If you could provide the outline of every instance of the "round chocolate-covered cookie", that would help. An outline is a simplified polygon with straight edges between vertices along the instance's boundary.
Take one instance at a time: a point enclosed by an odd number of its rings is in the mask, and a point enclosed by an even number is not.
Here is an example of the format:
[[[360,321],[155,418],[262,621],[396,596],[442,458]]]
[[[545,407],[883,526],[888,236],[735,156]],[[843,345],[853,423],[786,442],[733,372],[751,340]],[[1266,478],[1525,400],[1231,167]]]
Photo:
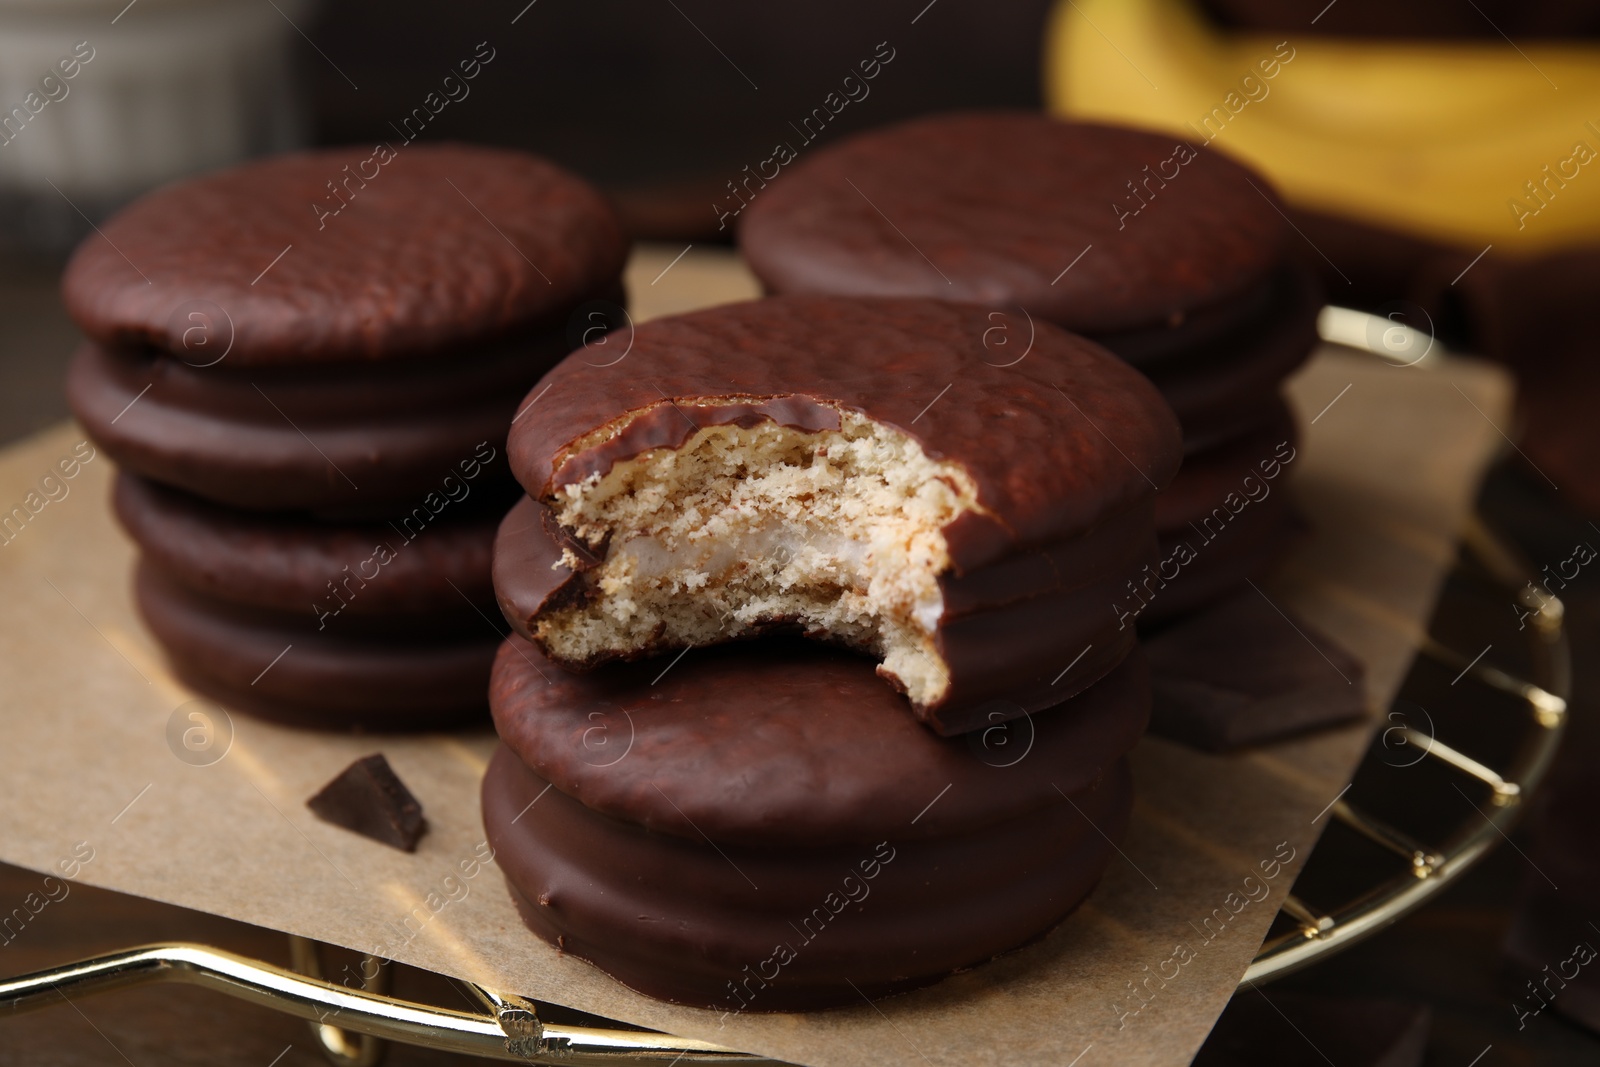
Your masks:
[[[1316,319],[1322,303],[1322,294],[1307,270],[1296,267],[1284,269],[1271,280],[1267,289],[1268,302],[1261,315],[1233,331],[1148,362],[1137,362],[1117,347],[1120,338],[1098,338],[1108,349],[1136,364],[1154,383],[1174,409],[1183,427],[1186,452],[1191,457],[1274,418],[1282,405],[1283,381],[1305,362],[1317,341]],[[1184,479],[1182,470],[1163,496]]]
[[[1161,557],[1176,577],[1168,583],[1150,580],[1148,571],[1118,601],[1118,611],[1136,609],[1140,599],[1147,599],[1146,609],[1137,612],[1138,623],[1148,628],[1216,603],[1272,569],[1304,538],[1308,525],[1288,497],[1276,495],[1259,504],[1255,504],[1219,532],[1197,533],[1194,529],[1166,531],[1160,535]]]
[[[513,635],[498,654],[489,701],[500,738],[530,769],[592,810],[662,833],[698,840],[774,846],[947,836],[999,823],[1086,787],[1136,743],[1147,721],[1148,681],[1143,655],[1135,651],[1099,683],[1048,714],[1000,720],[961,738],[941,738],[919,725],[896,695],[875,678],[870,659],[796,640],[765,640],[691,650],[670,667],[659,661],[622,664],[578,675],[551,664],[532,643]],[[944,799],[924,812],[932,797],[948,789]]]
[[[1093,535],[1043,548],[940,582],[939,650],[957,698],[933,709],[914,708],[939,734],[956,734],[1057,704],[1083,690],[1117,664],[1136,643],[1136,628],[1111,609],[1141,564],[1155,564],[1156,545],[1150,534],[1150,507],[1133,508],[1098,528]],[[506,515],[495,543],[493,581],[502,614],[522,636],[538,642],[542,619],[557,616],[571,598],[587,595],[564,561],[561,534],[548,507],[526,497]],[[753,621],[735,635],[749,638],[763,632],[809,632],[794,620],[780,614]],[[682,607],[709,617],[715,609],[689,604]],[[808,631],[848,647],[848,638]]]
[[[488,576],[495,512],[517,495],[501,444],[522,395],[567,349],[568,318],[588,298],[619,298],[626,242],[604,199],[581,179],[526,153],[458,145],[376,146],[281,155],[164,187],[122,211],[79,247],[62,280],[66,307],[89,338],[73,360],[67,383],[68,403],[91,437],[124,468],[115,499],[121,520],[142,550],[137,592],[140,611],[181,675],[198,689],[266,717],[317,726],[398,729],[441,727],[481,716],[490,660],[500,635]]]
[[[480,618],[478,627],[452,634],[396,632],[396,627],[363,625],[360,619],[324,619],[321,626],[311,612],[293,613],[250,607],[208,597],[172,580],[146,561],[139,564],[135,576],[135,601],[141,617],[164,648],[178,677],[198,692],[265,719],[311,728],[381,732],[444,729],[485,719],[485,683],[500,635]]]
[[[479,481],[485,492],[514,493],[499,447],[521,392],[568,347],[554,336],[499,343],[472,355],[457,353],[449,364],[413,359],[376,366],[353,364],[263,369],[189,366],[171,356],[150,352],[115,351],[85,343],[68,369],[68,403],[91,436],[127,470],[214,501],[250,511],[310,511],[332,518],[390,518],[407,512],[461,479],[462,469],[487,468]]]
[[[1000,308],[1018,308],[1092,336],[1181,327],[1196,312],[1225,315],[1231,302],[1249,302],[1283,260],[1290,231],[1266,183],[1213,147],[1196,148],[1174,136],[1088,123],[1066,123],[1041,114],[997,111],[923,117],[855,136],[805,156],[757,194],[739,217],[740,250],[769,292],[942,297]]]
[[[121,471],[116,480],[112,501],[119,521],[139,547],[144,561],[172,580],[207,598],[301,615],[323,625],[359,619],[365,630],[388,623],[393,631],[434,633],[466,626],[480,636],[484,631],[483,612],[493,619],[495,598],[490,581],[490,558],[498,517],[492,509],[498,494],[483,502],[473,497],[473,479],[459,477],[457,496],[438,496],[433,511],[424,506],[388,522],[348,525],[322,523],[295,516],[240,512]]]
[[[1287,489],[1298,455],[1298,428],[1289,408],[1280,398],[1267,407],[1265,417],[1250,429],[1188,458],[1180,474],[1157,499],[1156,521],[1161,561],[1140,573],[1118,599],[1118,613],[1126,612],[1143,626],[1160,623],[1214,601],[1272,568],[1304,533],[1304,526]]]
[[[1133,799],[1126,764],[1121,761],[1087,789],[1006,822],[952,837],[785,848],[709,846],[598,816],[552,788],[503,748],[495,754],[482,787],[486,834],[522,919],[535,934],[648,996],[722,1012],[802,1011],[860,1003],[929,984],[1041,938],[1094,889],[1127,825]]]
[[[277,156],[164,187],[117,214],[77,250],[63,276],[63,294],[69,313],[89,337],[110,348],[157,350],[186,363],[258,368],[425,356],[451,364],[481,340],[534,328],[562,331],[568,309],[587,297],[614,288],[626,254],[626,240],[603,198],[583,180],[528,153],[458,144],[379,146],[344,147]]]
[[[626,244],[603,199],[580,179],[525,153],[447,145],[411,147],[365,170],[371,153],[337,149],[272,158],[164,188],[133,204],[78,249],[63,278],[68,311],[90,338],[68,372],[68,402],[91,436],[126,469],[215,501],[250,510],[297,510],[342,517],[389,517],[408,510],[462,463],[496,451],[521,393],[570,347],[565,336],[569,315],[586,298],[617,297]]]
[[[1267,182],[1212,146],[1195,146],[1170,135],[1013,112],[964,112],[926,117],[863,133],[806,156],[756,195],[739,217],[739,247],[768,292],[942,297],[982,304],[1011,320],[1040,317],[1092,338],[1146,372],[1172,404],[1192,449],[1229,434],[1275,394],[1279,381],[1307,357],[1314,343],[1321,293],[1311,273],[1287,260],[1291,230]]]
[[[1013,334],[1019,319],[1043,318],[1090,337],[1146,373],[1168,401],[1182,424],[1188,461],[1161,498],[1210,493],[1214,479],[1190,472],[1219,465],[1206,454],[1266,419],[1278,407],[1282,383],[1312,352],[1323,294],[1311,271],[1290,261],[1291,226],[1266,181],[1211,145],[1197,146],[1172,135],[1010,112],[966,112],[921,118],[854,136],[799,160],[741,211],[738,232],[741,251],[769,292],[947,297],[982,304]],[[1292,524],[1281,500],[1252,514],[1253,537],[1232,536],[1230,550],[1210,549],[1184,580],[1185,595],[1163,593],[1162,604],[1191,607],[1231,588],[1280,554]],[[1164,537],[1163,562],[1180,543]],[[1158,503],[1158,510],[1183,510],[1182,503]]]
[[[1300,430],[1292,410],[1280,396],[1273,396],[1258,409],[1253,420],[1225,439],[1187,458],[1180,473],[1157,498],[1155,515],[1158,533],[1191,529],[1193,525],[1213,517],[1217,526],[1227,526],[1227,516],[1244,509],[1240,502],[1259,502],[1274,494],[1281,495],[1299,457]]]
[[[511,622],[561,664],[577,667],[790,628],[866,651],[881,661],[878,669],[938,731],[951,734],[979,726],[1002,704],[1018,714],[1060,703],[1113,667],[1132,641],[1105,597],[1152,557],[1151,501],[1177,468],[1181,446],[1175,419],[1150,382],[1096,345],[1040,322],[1022,354],[993,348],[992,321],[983,309],[935,301],[792,297],[730,305],[641,325],[627,337],[622,361],[600,366],[577,352],[545,376],[507,442],[513,471],[538,506],[514,511],[497,549],[497,589]],[[509,528],[538,526],[545,536],[514,536]]]
[[[1016,719],[958,739],[939,738],[917,725],[861,658],[813,646],[760,642],[693,650],[662,676],[656,664],[635,664],[586,675],[566,674],[529,643],[512,636],[497,657],[490,702],[506,747],[492,761],[483,789],[485,829],[524,918],[536,933],[649,995],[725,1011],[773,1011],[832,1006],[924,984],[1040,937],[1088,894],[1109,860],[1132,805],[1124,754],[1138,736],[1148,712],[1148,670],[1137,652],[1086,694],[1046,716]]]

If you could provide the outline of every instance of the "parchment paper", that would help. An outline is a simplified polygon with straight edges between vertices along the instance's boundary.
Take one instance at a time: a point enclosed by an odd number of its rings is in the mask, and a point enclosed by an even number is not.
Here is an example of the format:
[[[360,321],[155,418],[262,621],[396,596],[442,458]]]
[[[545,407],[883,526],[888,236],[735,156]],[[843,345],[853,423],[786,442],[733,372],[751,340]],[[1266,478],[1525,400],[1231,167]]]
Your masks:
[[[1131,833],[1090,902],[1039,944],[915,994],[807,1016],[719,1015],[654,1003],[538,941],[520,925],[494,866],[481,866],[477,784],[494,741],[490,734],[359,739],[294,732],[234,715],[232,745],[218,762],[198,767],[176,757],[168,722],[191,695],[172,680],[129,603],[131,548],[108,513],[109,458],[88,461],[0,550],[0,860],[47,872],[76,857],[81,881],[389,956],[422,967],[623,1020],[808,1064],[1187,1064],[1214,1023],[1326,820],[1312,823],[1344,786],[1369,737],[1370,722],[1232,757],[1206,756],[1148,738],[1134,754],[1138,797]],[[1504,375],[1485,364],[1429,358],[1413,369],[1326,349],[1291,384],[1306,435],[1291,486],[1316,530],[1266,591],[1364,660],[1372,708],[1384,708],[1404,675],[1482,469],[1500,442],[1510,394]],[[303,801],[353,759],[380,749],[423,802],[432,828],[415,855],[405,855],[315,820]],[[641,251],[629,274],[635,317],[755,294],[755,285],[729,253],[693,250],[664,273],[678,247]],[[22,502],[83,436],[66,424],[6,450],[0,458],[0,509]]]

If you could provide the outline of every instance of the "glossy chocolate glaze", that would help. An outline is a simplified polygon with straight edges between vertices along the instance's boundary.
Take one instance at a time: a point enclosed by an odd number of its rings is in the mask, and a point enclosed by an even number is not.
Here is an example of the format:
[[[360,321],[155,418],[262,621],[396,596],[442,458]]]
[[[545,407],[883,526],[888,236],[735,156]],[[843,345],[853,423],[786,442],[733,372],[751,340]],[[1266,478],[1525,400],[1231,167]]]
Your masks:
[[[626,358],[601,368],[576,353],[561,362],[535,387],[540,403],[512,427],[508,446],[513,472],[532,496],[550,502],[556,489],[649,447],[675,447],[698,425],[769,417],[804,428],[824,425],[842,409],[858,412],[916,439],[931,458],[959,463],[972,475],[985,515],[965,515],[945,531],[957,573],[984,566],[1021,549],[1069,538],[1141,503],[1172,476],[1180,459],[1180,434],[1169,408],[1145,378],[1092,343],[1038,321],[1027,354],[1019,358],[994,343],[994,321],[981,309],[933,301],[790,296],[735,304],[645,323],[633,330]],[[612,424],[627,434],[626,446],[585,436]],[[721,397],[737,401],[725,408],[708,403]]]
[[[958,734],[1054,706],[1079,693],[1117,665],[1134,643],[1133,628],[1122,621],[1112,606],[1124,593],[1125,582],[1158,558],[1151,530],[1151,504],[1147,501],[1084,535],[1022,551],[960,575],[947,574],[938,579],[945,604],[935,642],[950,671],[950,687],[942,700],[929,707],[905,705],[942,735]],[[595,596],[586,567],[574,571],[563,563],[558,528],[548,507],[526,497],[507,514],[495,543],[493,582],[503,615],[520,635],[535,642],[537,616]],[[675,649],[662,640],[637,653],[642,656]],[[785,629],[785,620],[774,620],[774,629]]]
[[[1158,534],[1186,530],[1224,504],[1230,492],[1243,499],[1249,493],[1273,495],[1284,493],[1294,475],[1299,456],[1300,434],[1295,416],[1280,392],[1259,409],[1256,421],[1242,431],[1186,457],[1183,468],[1156,499],[1155,523]],[[1264,477],[1268,471],[1275,472],[1272,478]]]
[[[901,699],[876,679],[870,660],[839,650],[791,640],[772,639],[691,650],[675,663],[667,658],[573,674],[543,659],[533,645],[513,635],[496,658],[489,699],[502,740],[535,772],[591,809],[669,836],[766,846],[947,836],[1010,819],[1084,787],[1138,740],[1147,718],[1149,678],[1143,655],[1135,651],[1096,686],[1048,712],[995,725],[961,738],[941,738],[918,724]]]
[[[319,366],[259,374],[222,374],[185,367],[171,357],[113,352],[90,343],[81,348],[68,371],[68,403],[91,437],[127,470],[215,501],[254,511],[305,511],[346,516],[394,518],[424,504],[429,492],[443,497],[446,476],[461,482],[464,464],[489,468],[473,481],[478,494],[510,493],[502,442],[522,389],[556,358],[565,343],[549,337],[459,360],[455,366],[408,363],[396,368]]]
[[[1196,610],[1246,586],[1247,579],[1259,579],[1280,561],[1306,534],[1306,524],[1281,486],[1260,504],[1252,503],[1209,541],[1192,527],[1164,532],[1160,539],[1164,559],[1172,557],[1182,543],[1194,550],[1195,558],[1181,568],[1176,578],[1157,594],[1137,619],[1141,627],[1154,626]],[[1127,594],[1118,602],[1131,604]]]
[[[441,635],[375,634],[332,622],[321,631],[308,611],[304,617],[254,610],[203,597],[174,582],[146,563],[135,572],[135,602],[143,620],[165,649],[178,676],[196,690],[232,707],[280,722],[325,729],[383,731],[442,729],[484,719],[486,683],[499,637],[487,623],[474,632]]]
[[[1252,351],[1266,343],[1282,348],[1296,338],[1305,341],[1308,330],[1314,342],[1316,316],[1323,303],[1323,294],[1314,273],[1292,260],[1280,265],[1248,291],[1217,306],[1199,309],[1186,315],[1179,325],[1162,324],[1146,330],[1093,335],[1093,339],[1155,379],[1163,374],[1204,366],[1219,368],[1228,363],[1253,364]]]
[[[1267,182],[1214,147],[1200,147],[1186,164],[1172,161],[1183,140],[1168,134],[1061,121],[1034,112],[961,112],[920,118],[860,134],[808,154],[757,195],[739,217],[739,246],[755,274],[772,293],[842,293],[865,296],[935,296],[1004,309],[1018,309],[1093,336],[1177,326],[1189,315],[1245,295],[1283,260],[1291,233]]]
[[[1299,439],[1295,416],[1282,396],[1277,394],[1261,409],[1254,424],[1228,438],[1189,456],[1179,474],[1156,499],[1156,524],[1161,556],[1170,572],[1183,544],[1195,554],[1137,616],[1145,629],[1187,613],[1225,595],[1271,569],[1304,534],[1304,524],[1292,504],[1289,485],[1295,476]],[[1137,603],[1125,591],[1118,601],[1125,608]]]
[[[124,472],[118,474],[112,498],[117,517],[148,562],[188,588],[212,598],[312,617],[320,611],[337,611],[339,618],[409,616],[411,620],[395,619],[395,628],[429,626],[441,616],[469,618],[480,629],[479,609],[493,617],[494,592],[490,580],[491,551],[498,520],[471,495],[446,503],[424,523],[333,524],[289,516],[239,512]]]
[[[1125,761],[1118,760],[1094,783],[1013,817],[956,834],[906,839],[897,833],[809,846],[709,845],[703,840],[658,833],[593,812],[546,783],[503,748],[492,759],[483,787],[485,830],[524,919],[535,933],[647,995],[722,1011],[791,1011],[847,1004],[923,985],[1041,937],[1085,897],[1099,878],[1126,826],[1132,795]],[[755,765],[748,777],[773,783],[783,768]],[[927,814],[956,797],[954,787]]]
[[[954,297],[1016,316],[1022,311],[1090,337],[1149,375],[1177,413],[1190,451],[1228,436],[1251,420],[1313,348],[1323,295],[1310,270],[1286,262],[1288,224],[1277,210],[1266,181],[1209,147],[1136,197],[1127,184],[1150,179],[1144,167],[1172,157],[1176,142],[1169,135],[1056,120],[1040,115],[991,112],[932,116],[856,136],[806,157],[752,202],[740,217],[740,248],[769,293]],[[1084,258],[1061,273],[1081,250]]]
[[[1278,404],[1284,380],[1308,359],[1317,342],[1316,322],[1323,297],[1307,271],[1299,270],[1284,274],[1270,315],[1209,346],[1192,349],[1187,357],[1144,368],[1177,413],[1184,430],[1185,446],[1191,455],[1209,445],[1235,435],[1266,418]]]
[[[635,416],[616,434],[581,450],[565,450],[551,481],[555,487],[578,483],[592,476],[608,472],[614,464],[655,448],[678,448],[700,428],[711,425],[735,425],[747,429],[767,421],[813,433],[840,429],[840,412],[802,397],[776,397],[758,400],[700,404],[688,399],[650,408]]]
[[[1172,319],[1140,329],[1103,333],[1093,336],[1097,342],[1150,376],[1175,361],[1188,362],[1192,354],[1225,346],[1233,347],[1251,331],[1259,331],[1261,324],[1274,318],[1285,292],[1285,277],[1297,266],[1285,266],[1277,269],[1242,293],[1216,304],[1186,312],[1175,324]]]
[[[346,147],[281,155],[163,187],[119,213],[79,247],[62,278],[66,308],[86,334],[107,346],[194,353],[184,340],[191,323],[183,311],[200,303],[221,311],[233,343],[226,360],[233,367],[400,359],[420,352],[450,363],[461,347],[523,328],[568,308],[618,278],[627,252],[626,239],[601,195],[578,177],[529,154],[483,146],[402,145],[387,162],[373,163],[374,149]]]

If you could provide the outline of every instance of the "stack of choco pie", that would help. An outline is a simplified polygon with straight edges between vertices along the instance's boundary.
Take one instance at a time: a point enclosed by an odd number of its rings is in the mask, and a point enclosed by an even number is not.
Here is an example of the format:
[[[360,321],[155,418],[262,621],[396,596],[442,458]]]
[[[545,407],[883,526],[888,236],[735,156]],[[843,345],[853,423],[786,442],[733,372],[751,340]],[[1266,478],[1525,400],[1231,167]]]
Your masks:
[[[625,242],[603,198],[577,178],[526,154],[478,148],[379,145],[374,151],[330,150],[278,157],[163,188],[127,208],[79,248],[63,278],[67,308],[88,338],[69,371],[69,404],[90,435],[121,467],[115,491],[116,514],[141,551],[135,582],[138,609],[184,681],[203,694],[262,716],[306,726],[384,730],[443,727],[481,714],[488,671],[500,636],[488,574],[495,524],[514,491],[503,454],[504,434],[529,386],[565,352],[568,317],[586,299],[619,297]]]
[[[1146,374],[1170,402],[1184,428],[1183,470],[1156,500],[1162,558],[1128,584],[1115,610],[1144,624],[1175,617],[1240,589],[1290,547],[1301,526],[1282,488],[1296,452],[1296,426],[1280,392],[1283,380],[1311,354],[1322,298],[1313,276],[1289,257],[1292,230],[1267,181],[1212,147],[1134,129],[1060,121],[1032,113],[968,112],[922,118],[852,137],[801,159],[769,188],[755,189],[739,220],[740,250],[769,293],[939,297],[990,307],[992,360],[1022,359],[1035,324],[1042,319],[1093,339]]]
[[[502,742],[482,784],[486,832],[524,921],[540,937],[654,997],[726,1012],[795,1010],[846,1004],[923,985],[1041,937],[1087,896],[1108,863],[1132,808],[1127,759],[1149,716],[1149,673],[1130,626],[1120,626],[1106,605],[1155,552],[1154,496],[1181,460],[1181,433],[1169,407],[1146,379],[1094,343],[1041,322],[1029,359],[1006,368],[991,361],[985,309],[930,300],[777,296],[648,322],[631,331],[622,361],[575,352],[545,375],[507,444],[513,472],[528,494],[505,517],[494,550],[494,588],[513,631],[496,658],[489,701]]]

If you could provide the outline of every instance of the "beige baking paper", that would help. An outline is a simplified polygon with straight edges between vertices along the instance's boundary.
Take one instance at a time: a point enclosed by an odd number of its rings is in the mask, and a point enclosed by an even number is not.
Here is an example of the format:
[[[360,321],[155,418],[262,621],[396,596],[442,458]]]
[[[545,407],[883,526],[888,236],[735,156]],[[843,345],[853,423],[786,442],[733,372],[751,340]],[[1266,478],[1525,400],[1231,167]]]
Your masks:
[[[523,930],[493,866],[463,878],[482,841],[476,788],[494,739],[486,733],[442,737],[356,738],[293,732],[237,716],[227,756],[209,766],[186,765],[169,746],[169,720],[191,695],[171,679],[129,604],[130,547],[108,513],[109,459],[94,458],[0,550],[0,860],[48,872],[86,841],[94,854],[77,875],[84,882],[365,950],[497,988],[800,1063],[824,1065],[1187,1064],[1222,1010],[1325,820],[1312,824],[1345,784],[1370,735],[1367,726],[1347,728],[1233,757],[1204,756],[1156,739],[1143,741],[1134,757],[1139,796],[1131,831],[1092,900],[1041,943],[912,995],[809,1016],[729,1016],[668,1006],[634,994],[577,959],[565,958]],[[1509,390],[1503,374],[1479,362],[1429,360],[1409,369],[1325,349],[1291,385],[1305,434],[1292,485],[1316,532],[1266,590],[1366,662],[1371,707],[1385,707],[1403,677],[1483,467],[1501,441]],[[315,820],[303,802],[353,759],[380,749],[423,802],[432,828],[415,855],[405,855]],[[678,247],[642,252],[628,275],[637,316],[752,295],[756,287],[728,253],[692,251],[668,269]],[[64,425],[8,449],[0,460],[0,510],[24,501],[83,435]],[[1295,859],[1268,881],[1271,897],[1247,905],[1207,942],[1200,928],[1268,862],[1292,849]],[[1148,982],[1142,999],[1130,990],[1158,970],[1172,977]]]

